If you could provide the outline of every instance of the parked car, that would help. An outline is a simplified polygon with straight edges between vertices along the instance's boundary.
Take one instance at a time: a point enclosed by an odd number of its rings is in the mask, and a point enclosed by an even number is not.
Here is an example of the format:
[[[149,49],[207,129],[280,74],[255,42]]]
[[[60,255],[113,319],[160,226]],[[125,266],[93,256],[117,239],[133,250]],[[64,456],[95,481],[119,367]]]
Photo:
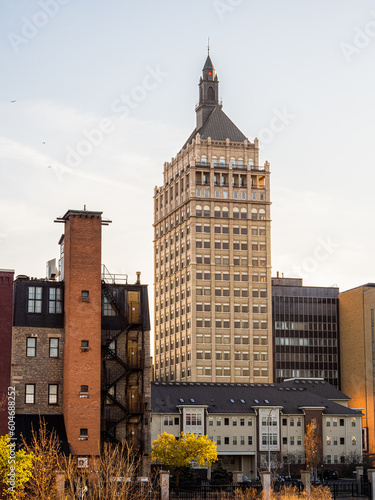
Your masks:
[[[338,472],[335,470],[324,470],[323,473],[323,480],[331,480],[338,479]]]

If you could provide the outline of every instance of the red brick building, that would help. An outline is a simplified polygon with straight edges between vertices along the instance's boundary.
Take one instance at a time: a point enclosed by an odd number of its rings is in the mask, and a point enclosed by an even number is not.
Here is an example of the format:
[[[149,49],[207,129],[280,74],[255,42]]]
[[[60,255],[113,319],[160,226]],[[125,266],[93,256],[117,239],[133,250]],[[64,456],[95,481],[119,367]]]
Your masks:
[[[0,401],[1,409],[5,409],[8,396],[8,389],[10,385],[11,367],[12,324],[13,306],[13,284],[14,270],[4,270],[0,269],[0,343],[1,347],[0,352]],[[8,413],[5,411],[0,411],[0,435],[6,434],[8,430]]]

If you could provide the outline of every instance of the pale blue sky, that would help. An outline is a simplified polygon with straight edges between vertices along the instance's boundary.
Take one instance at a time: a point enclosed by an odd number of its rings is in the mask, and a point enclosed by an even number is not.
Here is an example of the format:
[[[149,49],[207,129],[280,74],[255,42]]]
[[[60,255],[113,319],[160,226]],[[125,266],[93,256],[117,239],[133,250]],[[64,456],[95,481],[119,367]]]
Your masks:
[[[257,0],[125,1],[115,0],[3,0],[0,5],[0,54],[3,68],[0,87],[0,268],[14,268],[18,274],[44,277],[46,261],[57,256],[57,242],[63,227],[52,222],[69,208],[99,210],[114,222],[103,230],[103,261],[113,273],[128,273],[132,281],[139,269],[152,297],[153,269],[153,187],[162,184],[163,163],[176,154],[194,127],[199,76],[206,57],[207,36],[211,44],[211,56],[219,77],[224,110],[250,140],[264,137],[260,160],[271,162],[272,232],[272,270],[304,278],[305,284],[323,286],[337,285],[344,290],[375,279],[373,261],[375,238],[372,226],[374,199],[375,19],[375,3],[367,0]],[[78,163],[67,165],[67,151],[76,151],[80,143],[103,123],[107,119],[104,137]],[[117,105],[126,94],[138,97],[126,112]]]

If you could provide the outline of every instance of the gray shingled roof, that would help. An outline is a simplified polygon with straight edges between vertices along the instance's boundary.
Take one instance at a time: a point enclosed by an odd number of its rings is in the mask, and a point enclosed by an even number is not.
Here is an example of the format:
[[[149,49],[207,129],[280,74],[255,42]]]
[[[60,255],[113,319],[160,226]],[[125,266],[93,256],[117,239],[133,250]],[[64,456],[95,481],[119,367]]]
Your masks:
[[[198,133],[200,134],[201,138],[206,140],[210,136],[212,140],[225,141],[228,137],[230,141],[237,142],[242,142],[247,138],[230,119],[222,110],[220,106],[216,106],[213,110],[202,126],[198,129],[194,130],[184,145],[182,149],[186,148],[187,145],[190,144],[197,134]]]
[[[283,414],[303,414],[302,407],[324,407],[323,414],[344,415],[358,414],[359,412],[336,403],[316,393],[309,391],[307,387],[292,387],[282,384],[228,384],[206,383],[158,383],[154,382],[151,387],[152,409],[154,413],[178,413],[178,405],[207,405],[209,413],[254,413],[254,407],[260,406],[265,407],[281,406]],[[324,385],[330,385],[326,381]]]

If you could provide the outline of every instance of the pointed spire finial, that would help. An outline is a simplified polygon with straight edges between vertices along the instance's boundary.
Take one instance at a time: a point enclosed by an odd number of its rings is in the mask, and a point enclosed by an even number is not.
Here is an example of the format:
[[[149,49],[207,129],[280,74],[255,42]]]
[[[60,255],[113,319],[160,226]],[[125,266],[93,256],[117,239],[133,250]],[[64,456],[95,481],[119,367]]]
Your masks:
[[[208,47],[207,45],[208,51],[208,56],[210,51],[210,46],[209,37],[208,38]]]

